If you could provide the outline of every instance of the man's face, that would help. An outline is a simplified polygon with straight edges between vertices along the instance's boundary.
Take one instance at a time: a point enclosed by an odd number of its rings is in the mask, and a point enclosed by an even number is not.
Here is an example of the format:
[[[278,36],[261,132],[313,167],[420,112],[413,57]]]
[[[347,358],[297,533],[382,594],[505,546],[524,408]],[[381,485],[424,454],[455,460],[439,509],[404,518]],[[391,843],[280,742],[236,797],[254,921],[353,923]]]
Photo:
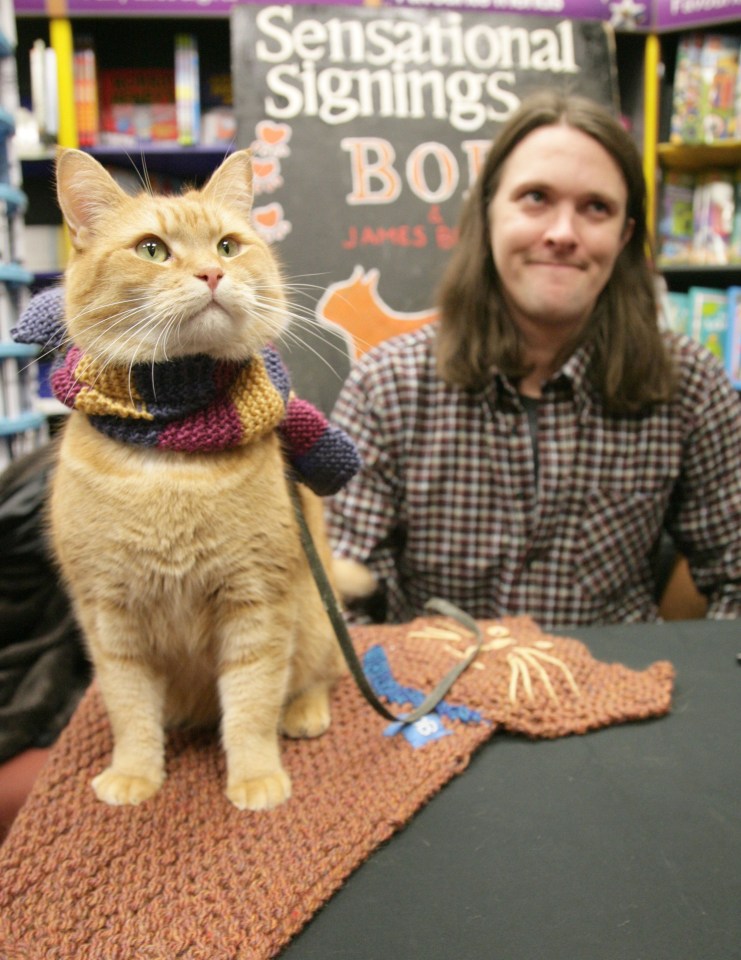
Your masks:
[[[616,259],[631,235],[633,223],[626,221],[627,188],[618,164],[596,140],[576,129],[563,125],[542,126],[525,137],[512,151],[502,167],[500,183],[489,207],[490,235],[494,261],[512,317],[524,333],[536,326],[560,327],[567,336],[587,324],[598,297],[610,277]]]

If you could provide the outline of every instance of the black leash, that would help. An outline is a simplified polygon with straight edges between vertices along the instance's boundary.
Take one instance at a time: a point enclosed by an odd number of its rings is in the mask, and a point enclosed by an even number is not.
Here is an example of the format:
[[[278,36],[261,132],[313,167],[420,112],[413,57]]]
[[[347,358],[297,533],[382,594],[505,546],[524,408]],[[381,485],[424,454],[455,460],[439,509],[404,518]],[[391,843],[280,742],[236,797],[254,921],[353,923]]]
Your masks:
[[[367,679],[355,649],[344,618],[337,604],[334,593],[318,554],[304,515],[296,483],[289,476],[288,486],[299,528],[302,545],[305,552],[324,607],[330,620],[349,668],[359,688],[372,707],[386,719],[407,724],[413,723],[433,710],[448,692],[458,677],[464,672],[477,656],[483,642],[483,634],[474,619],[454,605],[442,599],[434,598],[427,602],[425,609],[453,618],[475,636],[475,643],[472,650],[446,674],[418,707],[406,714],[397,715],[388,710],[375,694]]]

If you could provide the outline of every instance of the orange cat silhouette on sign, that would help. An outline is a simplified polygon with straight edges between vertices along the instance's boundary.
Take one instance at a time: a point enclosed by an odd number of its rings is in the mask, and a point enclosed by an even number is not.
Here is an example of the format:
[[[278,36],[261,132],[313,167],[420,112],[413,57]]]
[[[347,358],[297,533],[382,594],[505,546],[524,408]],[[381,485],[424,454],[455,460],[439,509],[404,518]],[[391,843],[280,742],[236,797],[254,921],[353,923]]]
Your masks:
[[[435,319],[438,311],[432,309],[416,312],[404,312],[396,311],[385,303],[378,291],[379,270],[375,268],[365,271],[361,265],[357,265],[348,279],[331,284],[325,291],[317,305],[316,312],[318,318],[344,329],[351,337],[356,359],[372,347],[393,336],[414,330]]]

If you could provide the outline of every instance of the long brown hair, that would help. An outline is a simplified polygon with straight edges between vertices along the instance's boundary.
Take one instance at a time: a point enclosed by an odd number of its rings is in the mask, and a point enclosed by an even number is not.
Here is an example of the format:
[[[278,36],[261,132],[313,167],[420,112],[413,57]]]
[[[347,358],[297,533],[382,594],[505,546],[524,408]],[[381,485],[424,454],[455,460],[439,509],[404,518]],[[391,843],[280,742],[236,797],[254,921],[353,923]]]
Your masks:
[[[498,188],[504,163],[515,147],[538,127],[564,123],[593,137],[616,160],[625,181],[628,195],[626,217],[634,222],[632,234],[616,261],[612,274],[600,295],[591,320],[577,342],[570,344],[563,359],[581,343],[589,340],[594,344],[589,374],[607,409],[616,412],[635,412],[649,404],[670,400],[675,384],[674,367],[659,331],[657,302],[646,221],[646,191],[640,155],[630,136],[605,108],[585,98],[544,91],[529,97],[499,131],[461,213],[458,243],[444,273],[438,292],[440,319],[437,342],[437,362],[440,375],[447,383],[469,389],[480,389],[490,380],[493,367],[515,380],[527,373],[518,331],[505,306],[490,243],[490,204]]]

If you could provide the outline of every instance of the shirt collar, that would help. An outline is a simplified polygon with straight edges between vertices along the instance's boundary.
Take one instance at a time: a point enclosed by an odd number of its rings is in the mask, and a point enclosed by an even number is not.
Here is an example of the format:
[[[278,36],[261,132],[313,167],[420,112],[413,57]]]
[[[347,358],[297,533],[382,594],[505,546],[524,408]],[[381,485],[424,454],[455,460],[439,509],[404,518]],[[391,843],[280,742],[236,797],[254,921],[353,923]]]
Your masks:
[[[556,390],[566,385],[570,390],[575,406],[580,417],[588,411],[592,401],[588,372],[593,352],[593,344],[587,343],[578,347],[563,364],[544,384],[545,390],[551,389]],[[512,381],[495,368],[492,383],[484,391],[502,410],[513,405],[519,407],[518,391]]]

